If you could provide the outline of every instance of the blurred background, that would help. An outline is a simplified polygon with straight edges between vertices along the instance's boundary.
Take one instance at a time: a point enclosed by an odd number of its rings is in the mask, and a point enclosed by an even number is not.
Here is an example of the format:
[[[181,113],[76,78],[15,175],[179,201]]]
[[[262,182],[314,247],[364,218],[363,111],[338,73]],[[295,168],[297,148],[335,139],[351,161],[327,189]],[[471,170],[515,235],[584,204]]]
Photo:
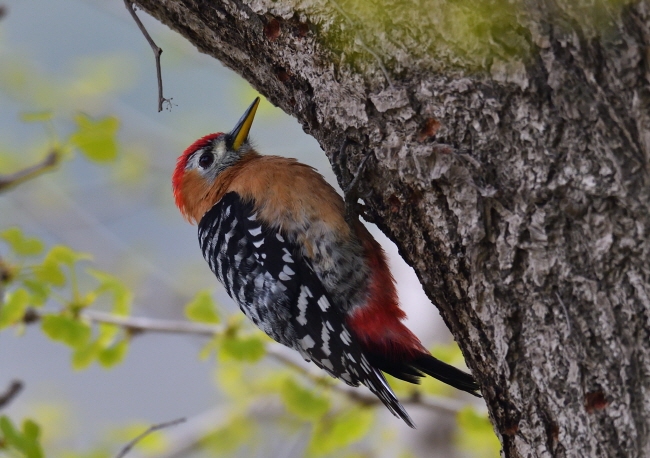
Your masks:
[[[139,15],[162,52],[162,69],[165,97],[172,98],[170,109],[157,113],[157,89],[153,53],[120,0],[0,0],[4,13],[0,21],[0,177],[40,162],[57,142],[62,142],[79,128],[81,114],[92,120],[114,119],[118,122],[115,157],[94,158],[71,151],[57,168],[0,194],[0,232],[17,225],[29,236],[42,240],[47,248],[59,243],[93,256],[86,264],[118,278],[134,293],[132,315],[185,321],[184,306],[200,291],[208,289],[225,316],[240,314],[203,261],[197,242],[196,228],[183,221],[172,200],[170,178],[177,156],[196,139],[210,132],[230,130],[257,94],[244,80],[209,56],[202,55],[181,37],[139,11]],[[230,421],[233,412],[218,359],[198,357],[207,339],[191,336],[147,334],[134,339],[124,360],[109,371],[95,363],[82,371],[71,368],[71,349],[46,337],[38,325],[9,327],[0,332],[0,392],[15,378],[24,382],[26,388],[2,413],[19,423],[23,417],[33,418],[41,425],[46,456],[114,456],[120,446],[150,425],[185,417],[189,421],[166,431],[162,442],[134,451],[133,455],[166,456],[171,442],[192,436],[192,429]],[[481,410],[482,403],[466,395],[440,388],[440,393],[477,406],[479,414],[460,417],[407,405],[419,429],[414,431],[380,407],[363,437],[336,451],[315,452],[308,449],[312,423],[295,420],[281,426],[256,410],[252,414],[260,428],[243,446],[236,430],[225,430],[221,443],[232,441],[233,447],[206,449],[191,447],[172,456],[217,456],[300,457],[308,454],[334,456],[417,456],[428,457],[495,456],[495,440]],[[317,169],[338,189],[326,157],[315,140],[303,132],[297,121],[263,100],[250,135],[261,153],[295,157]],[[427,346],[439,348],[462,365],[450,335],[434,307],[423,293],[415,274],[400,258],[394,245],[371,224],[370,230],[387,251],[410,327]],[[12,255],[7,245],[0,245],[0,256],[9,263]],[[45,309],[55,310],[61,306],[50,300]]]

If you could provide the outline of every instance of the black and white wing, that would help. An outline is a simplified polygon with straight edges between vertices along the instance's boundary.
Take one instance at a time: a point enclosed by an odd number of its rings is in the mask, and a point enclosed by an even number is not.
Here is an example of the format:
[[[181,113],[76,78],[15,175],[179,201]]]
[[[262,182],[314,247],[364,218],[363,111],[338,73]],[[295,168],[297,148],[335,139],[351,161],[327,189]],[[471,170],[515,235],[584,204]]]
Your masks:
[[[295,241],[259,220],[252,203],[243,201],[237,193],[227,193],[199,222],[199,241],[204,257],[219,280],[251,321],[276,341],[296,350],[307,360],[313,362],[332,376],[343,380],[351,386],[365,385],[397,416],[413,427],[412,421],[397,399],[379,370],[371,366],[345,322],[345,315],[335,307],[323,285]]]

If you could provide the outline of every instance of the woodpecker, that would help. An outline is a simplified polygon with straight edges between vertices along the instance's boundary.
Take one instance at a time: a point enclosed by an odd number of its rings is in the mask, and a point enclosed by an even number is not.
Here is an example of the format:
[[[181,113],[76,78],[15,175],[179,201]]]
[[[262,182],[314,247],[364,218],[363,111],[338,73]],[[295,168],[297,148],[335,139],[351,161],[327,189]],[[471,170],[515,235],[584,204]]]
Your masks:
[[[478,396],[479,387],[472,376],[431,356],[419,340],[402,322],[406,315],[399,306],[395,285],[383,250],[361,222],[346,219],[345,202],[316,170],[293,159],[276,156],[261,156],[251,145],[248,136],[260,99],[256,98],[231,132],[210,134],[194,142],[178,159],[172,180],[175,202],[185,219],[198,226],[198,237],[203,256],[218,279],[246,316],[275,341],[298,351],[306,361],[312,361],[330,375],[352,386],[366,385],[393,414],[402,419],[411,427],[415,426],[381,372],[415,384],[426,374],[456,388]]]

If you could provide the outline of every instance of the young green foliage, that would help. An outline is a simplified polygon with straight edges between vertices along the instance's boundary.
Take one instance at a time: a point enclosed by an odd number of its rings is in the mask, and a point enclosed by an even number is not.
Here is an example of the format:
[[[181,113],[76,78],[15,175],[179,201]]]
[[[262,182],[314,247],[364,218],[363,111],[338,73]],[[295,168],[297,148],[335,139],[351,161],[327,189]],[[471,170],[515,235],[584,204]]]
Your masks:
[[[369,431],[374,420],[374,410],[358,406],[355,406],[339,414],[325,417],[315,424],[311,438],[308,447],[308,453],[312,456],[320,456],[342,451],[352,444],[361,440]]]
[[[280,391],[281,397],[287,410],[293,414],[304,420],[311,421],[315,421],[323,417],[330,410],[330,402],[327,396],[320,394],[315,390],[309,389],[301,385],[292,377],[287,377]]]
[[[41,254],[44,249],[44,245],[42,241],[37,238],[25,236],[21,229],[17,227],[11,227],[0,233],[0,237],[6,242],[14,253],[18,256],[36,256]]]
[[[42,317],[42,322],[41,326],[43,331],[47,336],[56,341],[61,342],[75,349],[83,347],[89,341],[92,334],[91,327],[77,318],[64,315],[49,314]]]
[[[42,458],[45,456],[40,441],[40,427],[34,422],[28,419],[23,422],[22,430],[17,428],[7,416],[0,416],[0,455],[5,455],[1,452],[4,450],[8,452],[8,456],[12,456],[12,454],[17,452],[21,456],[27,458]]]
[[[77,131],[70,136],[70,143],[79,149],[79,151],[89,159],[96,162],[109,162],[116,159],[118,150],[116,136],[119,126],[119,122],[116,117],[110,116],[95,120],[83,114],[79,114],[74,118],[77,125]]]
[[[226,360],[231,359],[253,363],[257,362],[263,358],[266,352],[263,337],[254,331],[251,334],[241,335],[237,332],[231,333],[226,333],[222,338],[219,350],[219,357]]]
[[[133,294],[129,288],[121,281],[117,277],[101,271],[92,269],[85,270],[99,282],[98,287],[94,290],[94,294],[97,296],[104,294],[108,294],[112,296],[113,301],[112,306],[112,313],[122,316],[127,316],[131,310],[133,299]]]
[[[0,308],[0,329],[4,328],[22,321],[24,315],[30,300],[29,294],[23,289],[17,289],[9,293],[8,293],[4,303]]]
[[[169,447],[169,441],[165,431],[159,430],[157,431],[151,431],[139,440],[138,440],[133,449],[134,456],[138,452],[148,455],[156,456],[161,454]],[[124,444],[128,443],[148,430],[152,426],[142,421],[137,421],[115,429],[110,432],[111,442]]]
[[[478,413],[473,407],[469,406],[460,411],[457,417],[458,425],[459,429],[455,439],[458,448],[468,453],[475,458],[496,458],[500,456],[500,452],[501,446],[487,415]]]
[[[185,316],[191,321],[209,324],[217,324],[221,321],[214,301],[208,289],[198,292],[192,300],[185,306]]]
[[[219,455],[233,452],[239,448],[253,437],[255,433],[255,426],[251,419],[240,415],[236,415],[231,418],[223,426],[219,427],[202,439],[201,445],[210,451],[213,455]]]

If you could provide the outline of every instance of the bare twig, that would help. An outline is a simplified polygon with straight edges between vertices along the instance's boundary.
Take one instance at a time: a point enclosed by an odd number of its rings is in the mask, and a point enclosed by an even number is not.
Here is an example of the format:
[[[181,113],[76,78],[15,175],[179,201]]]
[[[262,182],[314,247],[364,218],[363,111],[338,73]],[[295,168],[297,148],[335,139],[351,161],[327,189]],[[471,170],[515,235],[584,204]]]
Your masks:
[[[83,310],[82,316],[92,322],[101,323],[113,324],[132,331],[180,334],[189,334],[207,337],[213,337],[223,332],[223,327],[208,325],[186,321],[167,320],[142,317],[131,317],[121,316],[103,312],[91,310]]]
[[[195,455],[204,445],[204,440],[214,432],[228,424],[234,416],[245,415],[258,421],[263,420],[273,420],[285,410],[278,399],[264,399],[250,404],[245,409],[232,411],[228,406],[222,404],[210,410],[189,418],[186,424],[174,429],[167,437],[169,445],[165,451],[156,458],[182,458]],[[268,450],[265,456],[274,456],[273,452]]]
[[[156,319],[141,317],[126,317],[98,311],[86,310],[81,312],[81,316],[91,322],[112,324],[133,332],[139,333],[150,332],[194,335],[211,338],[223,334],[226,328],[222,326],[214,326],[184,321]],[[278,343],[267,343],[265,348],[267,355],[302,374],[316,383],[326,385],[334,391],[344,395],[354,401],[364,405],[380,405],[381,401],[369,391],[361,388],[355,388],[339,383],[332,384],[331,379],[320,372],[313,371],[304,366],[304,362],[296,357],[294,352],[288,348]],[[450,414],[456,414],[468,405],[465,401],[436,396],[424,395],[417,392],[402,401],[406,404],[416,405],[429,410]],[[41,313],[33,309],[29,309],[30,313]]]
[[[156,66],[158,89],[158,112],[163,111],[163,103],[166,101],[171,109],[171,99],[164,98],[163,93],[163,85],[161,71],[160,57],[163,51],[160,47],[158,47],[151,37],[136,13],[131,0],[123,0],[127,9],[136,23],[149,44],[154,54]]]
[[[43,161],[30,167],[24,169],[12,174],[4,176],[0,176],[0,192],[3,192],[9,189],[44,173],[58,165],[61,155],[57,150],[52,150]]]
[[[189,322],[135,317],[124,317],[96,311],[86,310],[81,315],[92,322],[114,324],[132,330],[143,332],[174,333],[181,334],[192,334],[207,337],[213,337],[222,333],[226,328]],[[274,343],[267,343],[266,348],[267,354],[274,359],[294,369],[317,383],[328,383],[331,379],[308,369],[299,361],[294,356],[292,351],[280,344]],[[418,405],[427,409],[450,414],[455,414],[468,405],[463,401],[444,397],[424,396],[417,393],[402,401],[406,404]],[[354,401],[367,405],[378,405],[382,402],[369,392],[339,383],[330,386],[331,389],[344,395]]]
[[[4,393],[0,395],[0,409],[4,408],[7,405],[17,396],[24,386],[23,382],[17,380],[13,380],[7,389]]]
[[[144,432],[135,438],[124,447],[116,456],[116,458],[122,458],[140,441],[153,432],[185,422],[187,420],[184,418],[180,418],[169,422],[167,422],[154,425],[149,428]]]

